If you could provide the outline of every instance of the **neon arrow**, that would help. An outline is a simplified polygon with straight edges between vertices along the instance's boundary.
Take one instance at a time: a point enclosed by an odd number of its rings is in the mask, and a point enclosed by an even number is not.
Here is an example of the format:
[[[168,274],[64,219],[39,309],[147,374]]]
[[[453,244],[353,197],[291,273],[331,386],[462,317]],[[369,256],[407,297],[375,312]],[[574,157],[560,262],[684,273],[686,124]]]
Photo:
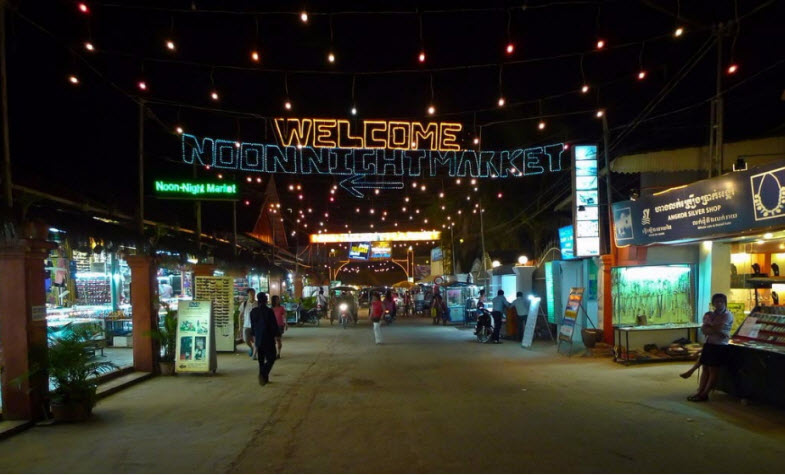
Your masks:
[[[404,185],[402,181],[396,182],[383,181],[373,182],[360,181],[367,177],[364,175],[353,175],[341,181],[339,185],[356,198],[363,198],[364,194],[358,190],[365,189],[403,189]]]

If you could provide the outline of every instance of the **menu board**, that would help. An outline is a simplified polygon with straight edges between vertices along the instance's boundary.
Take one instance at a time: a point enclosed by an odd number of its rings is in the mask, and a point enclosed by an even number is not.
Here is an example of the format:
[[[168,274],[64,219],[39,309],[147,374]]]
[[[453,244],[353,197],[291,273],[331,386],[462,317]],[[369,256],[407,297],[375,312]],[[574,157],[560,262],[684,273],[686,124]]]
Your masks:
[[[212,302],[213,327],[215,331],[216,351],[226,351],[231,352],[235,351],[235,330],[233,322],[234,309],[233,288],[233,279],[229,277],[195,276],[195,290],[194,299]]]
[[[559,339],[563,341],[572,342],[573,334],[579,309],[580,309],[584,291],[584,288],[580,287],[573,287],[570,292],[567,305],[566,306],[559,333]]]
[[[180,300],[178,304],[178,323],[176,335],[176,355],[175,370],[179,373],[195,373],[215,371],[217,360],[215,356],[215,334],[213,330],[211,310],[212,305],[210,301],[202,301],[194,300],[190,301]]]

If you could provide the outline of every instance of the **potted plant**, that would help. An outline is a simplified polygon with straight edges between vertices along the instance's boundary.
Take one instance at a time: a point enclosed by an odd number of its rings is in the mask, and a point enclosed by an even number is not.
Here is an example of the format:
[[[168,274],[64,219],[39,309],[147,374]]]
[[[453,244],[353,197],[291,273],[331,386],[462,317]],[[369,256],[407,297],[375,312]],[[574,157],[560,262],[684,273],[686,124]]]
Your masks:
[[[96,393],[98,382],[96,376],[117,368],[113,363],[106,361],[94,361],[96,339],[104,334],[99,324],[81,325],[74,326],[69,324],[69,328],[58,337],[51,337],[48,349],[48,375],[56,388],[50,393],[52,415],[56,421],[72,422],[86,420],[90,415],[97,400]]]
[[[174,375],[174,370],[176,343],[177,321],[177,310],[173,309],[166,303],[162,302],[161,304],[165,309],[165,314],[159,328],[151,330],[149,334],[151,338],[159,343],[161,351],[159,357],[159,369],[161,375]]]

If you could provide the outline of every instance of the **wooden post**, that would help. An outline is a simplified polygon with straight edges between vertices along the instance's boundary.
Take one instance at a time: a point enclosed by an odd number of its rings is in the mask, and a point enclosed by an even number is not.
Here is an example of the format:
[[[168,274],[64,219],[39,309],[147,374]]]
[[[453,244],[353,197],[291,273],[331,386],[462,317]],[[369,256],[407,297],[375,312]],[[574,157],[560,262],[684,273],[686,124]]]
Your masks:
[[[157,365],[160,348],[158,342],[153,340],[149,335],[150,330],[158,327],[158,313],[159,301],[156,274],[156,263],[154,258],[150,256],[128,256],[126,260],[131,270],[131,292],[133,335],[133,361],[135,370],[147,372],[157,372]]]
[[[46,401],[48,397],[48,377],[45,370],[48,364],[47,329],[45,307],[44,262],[54,244],[38,239],[23,239],[0,244],[0,319],[0,345],[2,349],[2,396],[3,418],[7,420],[40,420],[46,417]]]

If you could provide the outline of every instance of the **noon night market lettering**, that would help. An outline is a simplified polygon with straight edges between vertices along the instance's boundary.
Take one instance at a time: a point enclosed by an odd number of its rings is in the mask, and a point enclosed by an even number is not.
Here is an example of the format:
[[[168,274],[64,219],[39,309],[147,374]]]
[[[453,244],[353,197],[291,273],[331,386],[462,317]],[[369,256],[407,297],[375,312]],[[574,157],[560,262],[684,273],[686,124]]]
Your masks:
[[[155,191],[161,193],[170,193],[192,195],[232,195],[237,193],[237,185],[223,184],[199,183],[194,183],[186,182],[178,183],[159,181],[155,181]]]
[[[562,171],[561,162],[564,145],[560,143],[541,147],[496,151],[459,150],[455,151],[352,148],[316,148],[307,146],[297,147],[241,142],[182,134],[182,158],[185,163],[246,172],[328,175],[377,175],[413,177],[447,175],[454,177],[499,178],[527,176]]]

